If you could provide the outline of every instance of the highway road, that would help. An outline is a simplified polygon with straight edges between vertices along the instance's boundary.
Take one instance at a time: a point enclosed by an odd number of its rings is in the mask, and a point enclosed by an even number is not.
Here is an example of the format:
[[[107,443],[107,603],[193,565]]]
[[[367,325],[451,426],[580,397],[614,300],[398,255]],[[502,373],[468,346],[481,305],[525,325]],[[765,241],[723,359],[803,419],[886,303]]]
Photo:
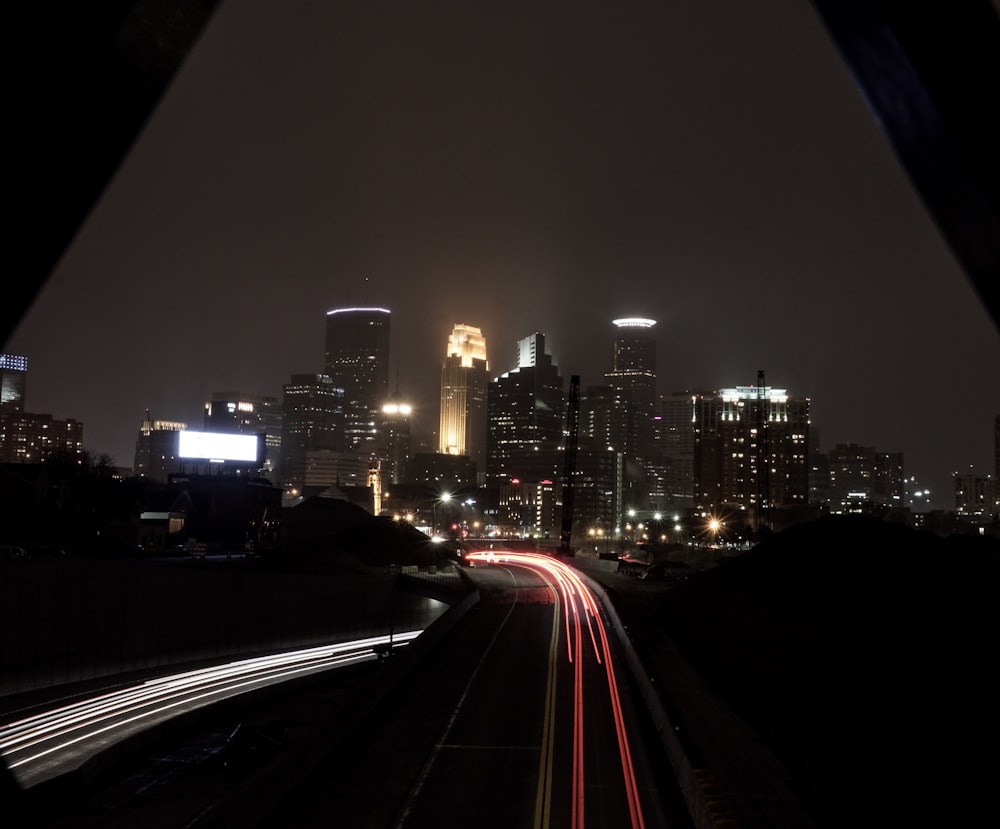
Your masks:
[[[400,699],[351,743],[355,750],[341,748],[275,810],[267,825],[405,827],[608,827],[667,827],[690,826],[669,770],[647,758],[649,730],[632,698],[598,603],[575,571],[551,556],[511,553],[473,556],[470,574],[479,589],[482,601],[408,681]]]

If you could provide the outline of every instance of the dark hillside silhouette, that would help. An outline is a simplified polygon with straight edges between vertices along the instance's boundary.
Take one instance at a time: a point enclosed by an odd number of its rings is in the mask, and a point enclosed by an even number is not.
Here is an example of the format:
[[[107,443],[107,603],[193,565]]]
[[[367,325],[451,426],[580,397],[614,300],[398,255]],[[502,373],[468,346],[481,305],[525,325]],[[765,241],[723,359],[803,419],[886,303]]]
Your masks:
[[[678,646],[715,689],[779,755],[798,782],[803,798],[824,826],[901,825],[919,818],[921,825],[961,825],[992,812],[998,765],[994,751],[1000,731],[1000,688],[994,663],[1000,618],[1000,544],[995,539],[966,536],[941,537],[863,517],[833,516],[789,529],[656,598],[656,614]]]

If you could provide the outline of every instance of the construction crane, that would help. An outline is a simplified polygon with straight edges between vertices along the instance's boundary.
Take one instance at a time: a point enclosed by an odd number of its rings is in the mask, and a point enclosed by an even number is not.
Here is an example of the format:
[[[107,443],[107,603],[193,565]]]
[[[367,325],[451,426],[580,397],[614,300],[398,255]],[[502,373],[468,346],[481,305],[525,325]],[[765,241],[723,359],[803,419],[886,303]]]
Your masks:
[[[574,484],[578,443],[579,404],[580,400],[580,375],[571,375],[567,411],[567,440],[566,445],[562,500],[562,521],[559,550],[560,555],[572,556],[576,554],[570,544],[574,517]]]

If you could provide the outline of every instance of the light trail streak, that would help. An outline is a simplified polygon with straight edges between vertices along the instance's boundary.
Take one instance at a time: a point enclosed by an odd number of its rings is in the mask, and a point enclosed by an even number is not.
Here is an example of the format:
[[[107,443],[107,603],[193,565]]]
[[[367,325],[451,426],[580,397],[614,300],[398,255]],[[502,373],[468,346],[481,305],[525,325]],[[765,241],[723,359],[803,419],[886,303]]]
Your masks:
[[[421,635],[419,630],[305,649],[238,661],[148,680],[139,684],[49,709],[0,725],[0,755],[22,783],[36,782],[61,772],[56,769],[42,770],[41,763],[82,744],[93,743],[106,747],[109,734],[118,740],[139,727],[147,727],[185,708],[193,708],[236,695],[251,687],[261,687],[304,675],[377,658],[376,648],[390,644],[401,647]]]
[[[556,697],[556,667],[558,658],[559,616],[561,603],[560,592],[544,574],[540,574],[551,592],[555,605],[550,640],[545,704],[542,734],[542,742],[539,761],[539,770],[534,823],[534,829],[548,829],[551,816],[551,802],[555,745]]]
[[[584,829],[584,814],[583,639],[582,622],[586,622],[594,658],[604,669],[607,681],[630,820],[631,829],[644,829],[645,825],[632,758],[609,641],[597,601],[587,585],[573,569],[557,559],[546,555],[530,553],[486,551],[467,553],[467,560],[491,563],[499,561],[524,567],[537,573],[551,586],[550,578],[557,584],[562,598],[562,609],[567,642],[567,658],[573,666],[574,684],[574,736],[572,778],[572,828]]]

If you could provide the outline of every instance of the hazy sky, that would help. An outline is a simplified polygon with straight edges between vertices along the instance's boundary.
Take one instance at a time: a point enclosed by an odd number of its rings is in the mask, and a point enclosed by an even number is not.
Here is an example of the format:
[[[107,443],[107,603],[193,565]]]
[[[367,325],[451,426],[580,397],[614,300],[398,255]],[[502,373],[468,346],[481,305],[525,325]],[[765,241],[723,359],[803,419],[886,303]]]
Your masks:
[[[203,404],[215,390],[279,395],[290,374],[323,371],[325,311],[342,305],[375,304],[392,309],[393,375],[420,407],[420,425],[436,426],[441,360],[453,323],[479,325],[486,336],[492,374],[512,368],[516,340],[541,330],[562,373],[596,384],[611,366],[614,317],[633,314],[655,318],[660,392],[754,384],[762,368],[769,384],[810,399],[823,450],[847,441],[905,453],[905,470],[933,489],[935,507],[952,507],[951,473],[958,468],[992,473],[994,416],[1000,412],[999,335],[884,139],[810,3],[671,0],[626,3],[349,3],[224,1],[110,188],[4,350],[29,356],[28,410],[83,420],[86,446],[130,467],[143,411],[201,428]]]

